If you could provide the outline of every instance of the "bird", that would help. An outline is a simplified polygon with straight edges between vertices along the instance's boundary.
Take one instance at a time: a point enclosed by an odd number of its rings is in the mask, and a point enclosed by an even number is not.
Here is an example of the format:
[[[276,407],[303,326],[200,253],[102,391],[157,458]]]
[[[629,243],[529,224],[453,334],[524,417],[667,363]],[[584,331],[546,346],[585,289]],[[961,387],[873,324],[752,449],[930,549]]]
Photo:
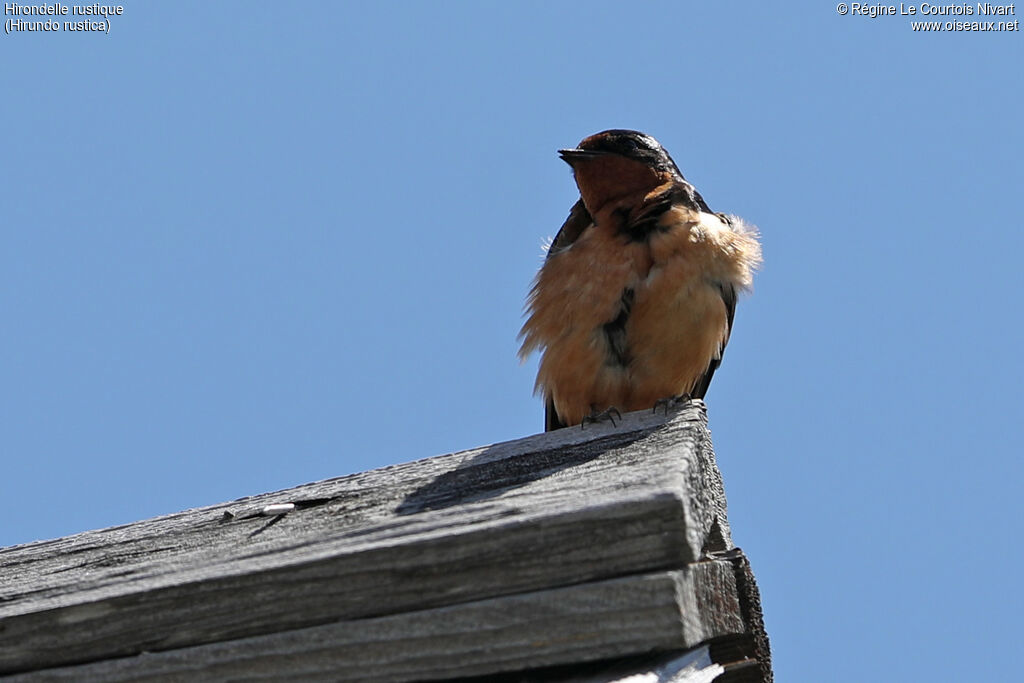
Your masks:
[[[545,403],[545,431],[611,418],[627,411],[673,406],[694,398],[704,399],[730,337],[739,293],[749,289],[762,257],[757,229],[736,216],[713,212],[658,140],[636,130],[612,129],[586,137],[574,148],[558,150],[560,156],[571,168],[580,195],[550,246],[528,294],[519,355],[523,362],[535,351],[541,354],[535,388]]]

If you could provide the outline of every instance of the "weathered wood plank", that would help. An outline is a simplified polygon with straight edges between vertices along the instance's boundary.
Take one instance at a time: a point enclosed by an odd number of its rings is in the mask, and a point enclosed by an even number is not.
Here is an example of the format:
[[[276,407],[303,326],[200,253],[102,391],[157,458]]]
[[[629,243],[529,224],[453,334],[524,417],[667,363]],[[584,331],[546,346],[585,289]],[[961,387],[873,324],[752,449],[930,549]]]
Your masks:
[[[348,621],[235,640],[15,676],[10,681],[132,681],[157,682],[202,679],[402,682],[472,676],[541,666],[583,662],[656,650],[688,649],[710,639],[743,631],[731,564],[711,561],[694,564],[685,569],[601,581],[390,616]],[[722,594],[714,609],[697,609],[698,602],[711,590]]]
[[[770,647],[764,625],[759,592],[748,559],[738,547],[728,551],[711,553],[710,557],[718,561],[729,562],[734,568],[734,581],[739,599],[740,613],[747,630],[744,634],[719,638],[710,649],[714,661],[724,665],[725,671],[718,683],[773,683]]]
[[[328,623],[424,609],[686,565],[706,551],[731,548],[720,476],[714,461],[702,402],[697,402],[669,416],[633,413],[617,426],[592,425],[405,464],[72,537],[0,550],[0,673],[183,647]],[[281,517],[265,518],[258,513],[271,503],[294,503],[297,509]]]
[[[700,583],[702,589],[694,592],[698,611],[714,622],[715,614],[733,614],[736,607],[732,597],[738,596],[741,620],[745,628],[741,633],[734,630],[731,616],[728,624],[707,627],[709,631],[721,634],[708,641],[704,648],[718,672],[714,683],[772,683],[773,678],[767,640],[760,614],[759,600],[748,561],[739,548],[728,551],[711,553],[706,561],[731,564],[733,573],[732,580],[725,576],[711,577]],[[665,666],[693,652],[687,651],[640,655],[586,663],[548,667],[459,679],[459,683],[604,683],[621,679],[632,683],[641,680],[647,683],[682,683],[691,672],[678,671],[680,678],[675,678],[671,666]]]

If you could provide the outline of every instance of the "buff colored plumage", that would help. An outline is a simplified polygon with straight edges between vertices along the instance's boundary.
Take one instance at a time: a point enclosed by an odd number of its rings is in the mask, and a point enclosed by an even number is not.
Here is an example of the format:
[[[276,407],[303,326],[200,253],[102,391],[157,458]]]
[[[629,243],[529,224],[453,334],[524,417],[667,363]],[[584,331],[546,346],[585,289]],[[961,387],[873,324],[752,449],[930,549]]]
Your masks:
[[[612,408],[622,411],[649,409],[661,400],[682,396],[703,397],[729,339],[737,293],[751,286],[753,270],[761,263],[761,252],[755,231],[737,218],[712,212],[654,138],[631,131],[607,131],[585,139],[578,148],[561,152],[573,168],[581,197],[550,249],[547,260],[538,274],[528,300],[528,318],[522,330],[522,358],[539,349],[542,354],[536,385],[547,405],[547,429],[576,424]]]

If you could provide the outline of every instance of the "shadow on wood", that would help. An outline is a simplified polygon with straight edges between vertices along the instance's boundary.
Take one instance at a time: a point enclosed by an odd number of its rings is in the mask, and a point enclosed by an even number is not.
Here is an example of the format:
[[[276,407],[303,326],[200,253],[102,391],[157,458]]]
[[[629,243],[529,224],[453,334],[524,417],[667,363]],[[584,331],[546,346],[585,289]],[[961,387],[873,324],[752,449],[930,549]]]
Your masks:
[[[407,515],[454,506],[480,502],[503,495],[513,488],[525,486],[540,479],[551,476],[562,470],[587,463],[613,448],[627,446],[642,437],[642,431],[623,434],[614,434],[580,445],[561,447],[556,446],[535,452],[519,454],[515,457],[508,457],[508,444],[500,444],[487,447],[454,470],[440,474],[433,480],[409,493],[396,509],[397,515]]]

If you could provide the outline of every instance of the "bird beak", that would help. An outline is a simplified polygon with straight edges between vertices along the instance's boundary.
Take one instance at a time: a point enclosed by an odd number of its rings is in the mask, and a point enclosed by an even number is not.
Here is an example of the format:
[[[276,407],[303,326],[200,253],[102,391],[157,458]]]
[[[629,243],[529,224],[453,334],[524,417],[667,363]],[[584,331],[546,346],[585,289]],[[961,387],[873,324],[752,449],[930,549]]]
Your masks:
[[[602,156],[607,153],[602,151],[590,150],[586,150],[576,148],[572,149],[566,149],[558,150],[560,157],[567,163],[572,166],[577,162]]]

